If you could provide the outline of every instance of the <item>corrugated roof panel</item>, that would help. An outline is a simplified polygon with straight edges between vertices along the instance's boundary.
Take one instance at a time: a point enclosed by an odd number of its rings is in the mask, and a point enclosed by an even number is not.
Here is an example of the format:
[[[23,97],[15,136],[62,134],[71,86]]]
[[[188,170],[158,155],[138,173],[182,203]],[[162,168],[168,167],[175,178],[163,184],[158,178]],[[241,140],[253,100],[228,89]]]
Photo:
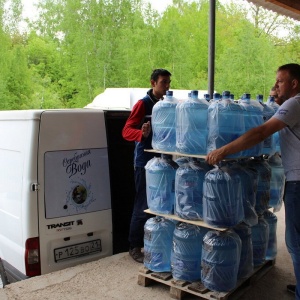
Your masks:
[[[294,19],[298,21],[300,21],[300,1],[290,0],[247,0],[247,1],[273,11],[286,16]]]

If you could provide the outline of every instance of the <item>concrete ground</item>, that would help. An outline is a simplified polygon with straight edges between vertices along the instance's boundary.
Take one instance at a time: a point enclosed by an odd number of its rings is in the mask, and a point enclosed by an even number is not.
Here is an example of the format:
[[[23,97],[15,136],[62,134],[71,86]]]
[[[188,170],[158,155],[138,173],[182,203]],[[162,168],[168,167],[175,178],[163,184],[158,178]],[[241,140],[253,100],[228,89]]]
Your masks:
[[[141,265],[135,262],[129,257],[128,253],[122,253],[93,262],[45,275],[33,278],[20,282],[7,285],[4,289],[0,289],[0,300],[80,300],[85,299],[89,300],[114,299],[127,300],[131,299],[140,300],[155,300],[170,299],[170,288],[165,285],[157,283],[148,287],[142,287],[137,284],[138,272]],[[280,212],[276,213],[278,220],[277,232],[278,246],[278,253],[274,267],[259,280],[238,299],[245,300],[291,300],[295,298],[286,291],[286,285],[295,282],[291,260],[284,243],[284,209],[282,208]],[[194,297],[188,296],[183,299],[199,299],[198,297]]]

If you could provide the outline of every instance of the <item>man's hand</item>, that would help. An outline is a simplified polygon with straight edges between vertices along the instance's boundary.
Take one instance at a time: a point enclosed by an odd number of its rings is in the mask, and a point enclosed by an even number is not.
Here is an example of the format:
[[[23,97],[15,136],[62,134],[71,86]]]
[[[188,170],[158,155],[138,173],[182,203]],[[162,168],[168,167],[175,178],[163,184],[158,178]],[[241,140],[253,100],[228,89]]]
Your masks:
[[[221,148],[214,150],[207,154],[206,159],[207,163],[211,165],[215,165],[219,162],[224,159],[226,155],[224,153],[223,149]]]
[[[147,138],[149,135],[151,131],[151,127],[150,122],[149,120],[148,122],[143,124],[141,130],[142,130],[142,134],[144,138]]]

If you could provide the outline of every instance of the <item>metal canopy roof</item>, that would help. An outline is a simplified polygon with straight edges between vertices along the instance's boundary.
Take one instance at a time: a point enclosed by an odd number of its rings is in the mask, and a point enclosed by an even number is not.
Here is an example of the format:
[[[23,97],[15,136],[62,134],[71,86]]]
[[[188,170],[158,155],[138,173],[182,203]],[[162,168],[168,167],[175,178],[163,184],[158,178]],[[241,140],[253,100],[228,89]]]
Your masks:
[[[246,1],[251,2],[254,4],[273,11],[280,14],[294,19],[298,21],[300,21],[300,1],[298,0],[248,0]]]

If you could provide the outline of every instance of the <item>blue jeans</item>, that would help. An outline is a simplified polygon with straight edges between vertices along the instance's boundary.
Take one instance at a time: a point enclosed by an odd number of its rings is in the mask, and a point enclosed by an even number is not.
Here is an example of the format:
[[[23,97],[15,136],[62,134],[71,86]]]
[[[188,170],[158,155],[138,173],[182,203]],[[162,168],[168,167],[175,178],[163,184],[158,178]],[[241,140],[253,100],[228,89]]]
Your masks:
[[[294,270],[295,275],[297,284],[296,285],[296,299],[300,300],[300,181],[290,181],[285,183],[285,193],[284,197],[285,209],[285,221],[286,223],[285,236],[287,248],[291,256],[293,262]]]
[[[129,238],[130,248],[137,247],[142,248],[144,244],[144,226],[146,222],[151,216],[143,211],[146,209],[148,209],[146,193],[146,184],[145,167],[135,167],[134,174],[135,184],[135,188],[136,192],[134,204],[133,211],[131,219],[129,234]]]

